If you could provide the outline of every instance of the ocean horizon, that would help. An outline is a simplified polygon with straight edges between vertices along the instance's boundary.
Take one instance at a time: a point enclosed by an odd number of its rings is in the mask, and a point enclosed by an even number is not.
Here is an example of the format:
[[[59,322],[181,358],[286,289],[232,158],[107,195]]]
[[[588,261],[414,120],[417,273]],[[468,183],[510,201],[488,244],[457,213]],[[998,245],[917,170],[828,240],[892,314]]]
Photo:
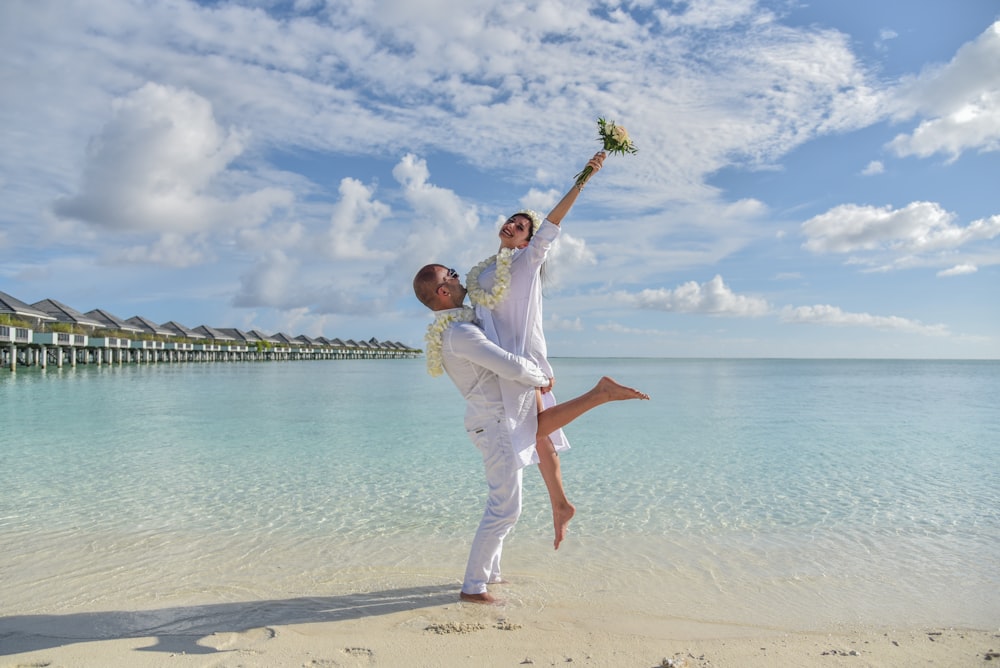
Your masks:
[[[552,551],[548,501],[535,468],[525,471],[525,511],[505,550],[505,575],[521,583],[514,605],[537,606],[552,598],[602,597],[611,607],[643,600],[652,614],[803,630],[848,624],[995,628],[1000,616],[1000,412],[1000,361],[633,358],[554,358],[557,396],[565,401],[606,375],[650,393],[652,399],[601,406],[566,428],[573,449],[562,458],[567,491],[578,510],[563,548]],[[456,593],[485,495],[481,461],[462,429],[463,401],[447,378],[429,378],[422,359],[398,360],[196,363],[36,369],[0,373],[0,542],[0,571],[5,593],[0,616],[115,610],[145,611],[216,602],[270,600],[454,583]]]

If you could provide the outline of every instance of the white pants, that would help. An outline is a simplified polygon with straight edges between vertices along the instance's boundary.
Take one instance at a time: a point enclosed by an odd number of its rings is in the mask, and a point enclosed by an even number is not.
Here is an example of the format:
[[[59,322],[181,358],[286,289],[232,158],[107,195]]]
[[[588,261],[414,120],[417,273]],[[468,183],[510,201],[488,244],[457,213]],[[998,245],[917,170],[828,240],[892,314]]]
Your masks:
[[[468,432],[471,439],[482,454],[488,488],[488,496],[485,511],[473,541],[465,575],[462,592],[469,594],[480,594],[486,592],[486,584],[501,581],[500,563],[504,539],[516,523],[522,509],[522,469],[515,458],[508,431],[501,420],[482,428]]]

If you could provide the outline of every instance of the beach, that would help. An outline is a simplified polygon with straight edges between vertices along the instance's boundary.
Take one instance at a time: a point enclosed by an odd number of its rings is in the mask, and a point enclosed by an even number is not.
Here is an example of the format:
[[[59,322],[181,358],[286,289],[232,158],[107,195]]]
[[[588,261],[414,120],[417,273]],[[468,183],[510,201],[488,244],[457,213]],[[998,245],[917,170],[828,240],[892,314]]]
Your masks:
[[[419,359],[28,370],[0,377],[0,421],[13,425],[0,451],[0,666],[502,666],[571,664],[593,666],[981,666],[1000,659],[1000,466],[1000,415],[992,399],[1000,389],[998,363],[889,361],[673,360],[557,360],[561,396],[570,397],[605,371],[652,394],[651,402],[624,402],[583,418],[568,430],[573,449],[564,456],[564,478],[578,511],[563,547],[553,552],[547,500],[537,471],[525,472],[525,510],[505,549],[501,606],[459,603],[460,577],[482,506],[481,464],[461,428],[461,400],[446,380],[428,378]]]
[[[0,665],[7,666],[481,666],[558,665],[658,667],[791,666],[984,666],[999,658],[1000,632],[946,628],[841,628],[810,632],[702,622],[682,618],[644,615],[640,599],[629,615],[593,602],[557,600],[530,609],[516,605],[482,606],[454,601],[454,587],[433,585],[401,588],[365,594],[282,601],[233,603],[220,610],[210,606],[189,609],[191,627],[117,638],[106,637],[121,615],[110,613],[76,614],[54,619],[24,620],[24,632],[4,636]],[[506,586],[516,600],[518,585]]]

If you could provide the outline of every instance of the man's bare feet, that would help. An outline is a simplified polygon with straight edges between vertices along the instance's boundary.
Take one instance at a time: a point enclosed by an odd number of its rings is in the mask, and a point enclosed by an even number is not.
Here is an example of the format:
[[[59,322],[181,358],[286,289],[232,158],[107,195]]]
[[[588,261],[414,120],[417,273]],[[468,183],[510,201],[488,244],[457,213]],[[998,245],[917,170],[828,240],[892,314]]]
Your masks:
[[[558,550],[559,546],[566,536],[568,524],[575,514],[575,507],[567,501],[566,504],[557,509],[553,507],[553,517],[555,534],[554,545],[554,549]]]
[[[648,400],[650,396],[633,388],[624,386],[609,377],[605,376],[596,385],[595,390],[608,395],[608,401],[626,400],[633,399]]]
[[[497,599],[487,592],[484,592],[480,594],[468,594],[464,592],[460,592],[460,600],[472,603],[485,604],[489,605],[498,603]]]

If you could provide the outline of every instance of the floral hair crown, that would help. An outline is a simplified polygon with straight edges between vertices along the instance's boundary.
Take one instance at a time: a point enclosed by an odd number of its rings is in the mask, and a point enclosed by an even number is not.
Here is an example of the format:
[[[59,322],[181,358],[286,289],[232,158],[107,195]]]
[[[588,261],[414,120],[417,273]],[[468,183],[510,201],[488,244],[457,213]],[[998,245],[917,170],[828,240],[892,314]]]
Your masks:
[[[531,220],[532,226],[532,234],[536,233],[542,224],[542,218],[538,212],[530,209],[524,209],[517,212],[511,216],[522,215],[527,217]]]

